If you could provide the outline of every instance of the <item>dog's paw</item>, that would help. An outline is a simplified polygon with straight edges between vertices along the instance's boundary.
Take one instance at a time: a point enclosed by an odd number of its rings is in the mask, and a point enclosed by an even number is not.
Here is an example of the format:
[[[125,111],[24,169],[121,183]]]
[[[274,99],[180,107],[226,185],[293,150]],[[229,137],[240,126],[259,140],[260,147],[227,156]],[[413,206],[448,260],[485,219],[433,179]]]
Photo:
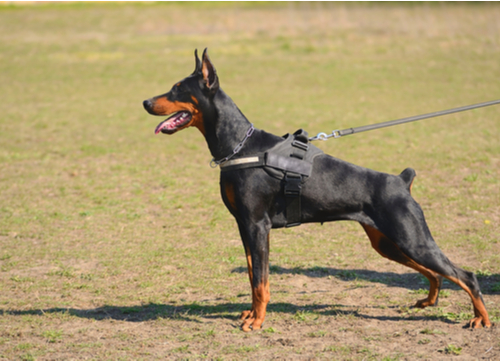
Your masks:
[[[248,332],[261,329],[261,326],[263,322],[263,320],[259,320],[255,318],[248,318],[250,319],[246,319],[244,323],[241,325],[241,329],[245,332]]]
[[[246,310],[248,311],[243,311],[240,316],[239,319],[242,320],[246,320],[248,318],[253,318],[253,315],[254,311],[252,310]]]
[[[489,319],[486,323],[483,318],[484,317],[479,316],[472,319],[469,324],[469,327],[474,329],[479,328],[480,328],[483,326],[486,328],[490,328],[492,325],[490,321],[489,323]]]
[[[427,299],[418,300],[414,306],[416,308],[425,308],[429,306],[433,306],[435,304],[431,302],[426,298]]]
[[[260,329],[262,324],[264,320],[262,318],[262,320],[257,317],[255,317],[255,313],[252,309],[251,311],[243,311],[240,317],[240,320],[244,321],[241,325],[241,329],[245,332],[249,332],[253,330],[257,330]]]

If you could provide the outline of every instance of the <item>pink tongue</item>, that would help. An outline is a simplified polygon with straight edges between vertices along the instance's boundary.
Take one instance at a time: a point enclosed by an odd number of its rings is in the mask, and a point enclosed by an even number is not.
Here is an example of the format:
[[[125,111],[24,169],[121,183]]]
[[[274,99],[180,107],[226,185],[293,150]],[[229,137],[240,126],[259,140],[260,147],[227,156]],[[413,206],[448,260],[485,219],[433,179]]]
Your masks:
[[[159,124],[158,125],[155,130],[155,134],[158,134],[162,129],[167,128],[172,130],[181,125],[185,123],[188,119],[189,114],[185,112],[180,112],[182,113],[177,113],[171,117],[165,120]]]
[[[168,120],[166,120],[164,121],[159,124],[158,125],[155,130],[155,134],[158,134],[161,130],[166,124],[164,124],[168,122]]]

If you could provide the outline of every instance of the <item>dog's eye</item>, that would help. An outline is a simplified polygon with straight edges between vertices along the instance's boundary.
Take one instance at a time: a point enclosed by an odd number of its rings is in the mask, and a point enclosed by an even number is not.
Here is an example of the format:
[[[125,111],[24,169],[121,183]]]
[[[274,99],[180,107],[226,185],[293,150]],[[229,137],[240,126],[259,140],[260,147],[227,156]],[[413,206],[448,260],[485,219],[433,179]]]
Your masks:
[[[185,90],[179,82],[178,84],[174,85],[171,91],[173,92],[171,93],[177,94],[181,94],[185,92]]]

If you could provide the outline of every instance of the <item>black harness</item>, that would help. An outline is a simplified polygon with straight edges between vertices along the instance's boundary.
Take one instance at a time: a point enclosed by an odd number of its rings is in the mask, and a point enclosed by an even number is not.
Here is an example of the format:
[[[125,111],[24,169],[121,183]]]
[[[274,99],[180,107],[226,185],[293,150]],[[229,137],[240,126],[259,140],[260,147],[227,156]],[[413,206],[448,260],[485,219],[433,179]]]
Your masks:
[[[323,151],[309,143],[308,133],[301,128],[292,135],[288,134],[283,136],[283,140],[279,143],[265,152],[250,156],[232,159],[219,165],[222,172],[240,169],[262,167],[272,177],[283,181],[283,190],[286,200],[286,227],[293,227],[301,224],[301,192],[302,186],[310,176],[312,172],[313,162],[315,157],[323,153]]]

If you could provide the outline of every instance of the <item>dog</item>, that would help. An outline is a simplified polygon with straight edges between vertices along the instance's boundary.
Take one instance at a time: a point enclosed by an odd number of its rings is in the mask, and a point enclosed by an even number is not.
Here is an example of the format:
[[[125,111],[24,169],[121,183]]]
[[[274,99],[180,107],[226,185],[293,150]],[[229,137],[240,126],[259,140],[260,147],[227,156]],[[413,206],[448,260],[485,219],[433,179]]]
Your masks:
[[[371,170],[334,158],[308,143],[307,133],[299,131],[292,136],[279,137],[254,127],[221,88],[216,70],[205,48],[201,61],[195,50],[195,70],[191,75],[178,82],[166,93],[144,101],[143,106],[149,114],[168,117],[155,128],[155,133],[173,134],[188,127],[196,126],[203,135],[213,157],[212,166],[220,166],[220,189],[223,202],[236,220],[245,251],[252,294],[252,307],[241,314],[242,330],[247,331],[261,329],[270,299],[269,274],[269,237],[271,229],[297,225],[301,223],[350,220],[359,222],[364,229],[374,249],[382,256],[411,268],[423,274],[430,282],[428,297],[417,302],[415,307],[423,308],[436,305],[444,277],[460,286],[471,298],[475,316],[469,323],[470,328],[490,327],[491,325],[476,276],[472,273],[455,266],[444,254],[435,242],[427,226],[422,209],[412,197],[411,192],[415,171],[409,167],[397,176]]]

